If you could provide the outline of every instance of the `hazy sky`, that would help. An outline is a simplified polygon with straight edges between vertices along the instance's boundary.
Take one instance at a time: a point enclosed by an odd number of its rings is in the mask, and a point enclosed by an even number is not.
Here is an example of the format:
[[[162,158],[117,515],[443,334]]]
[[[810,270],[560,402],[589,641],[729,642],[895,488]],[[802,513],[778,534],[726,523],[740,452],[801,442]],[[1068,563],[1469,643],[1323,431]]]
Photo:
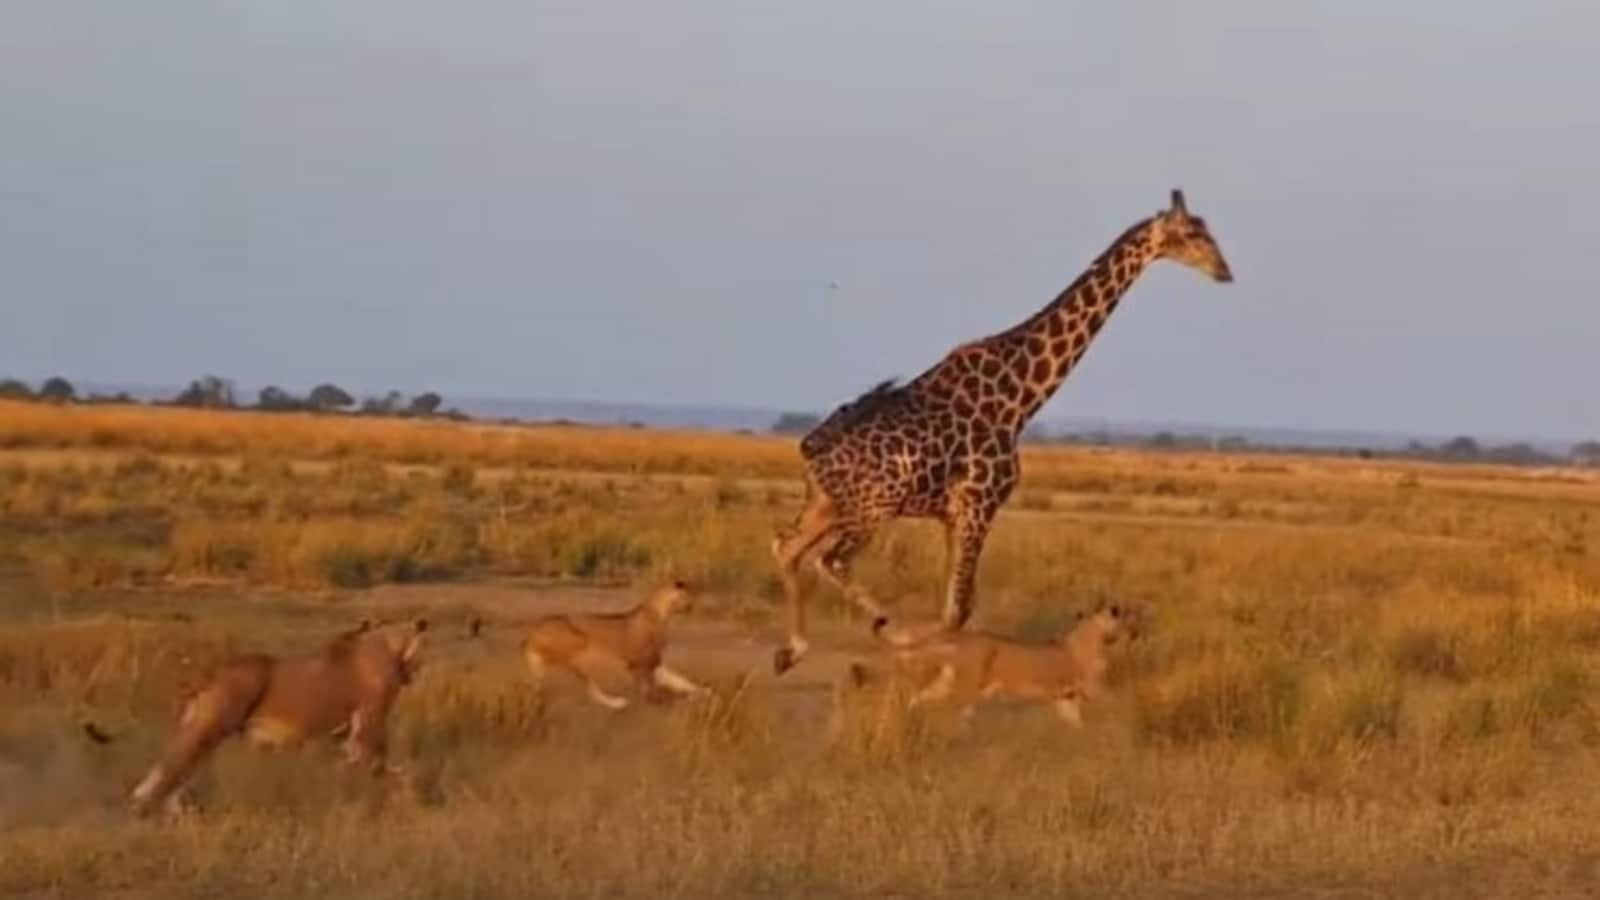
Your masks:
[[[1176,185],[1213,227],[1238,280],[1221,286],[1167,263],[1146,274],[1044,416],[1573,437],[1600,436],[1600,271],[1590,264],[1600,232],[1600,21],[1592,3],[1298,2],[678,2],[33,2],[0,5],[0,374],[168,384],[210,373],[301,388],[328,378],[353,389],[827,409],[884,376],[916,374],[957,342],[1001,329],[1046,303],[1125,227],[1163,206]]]

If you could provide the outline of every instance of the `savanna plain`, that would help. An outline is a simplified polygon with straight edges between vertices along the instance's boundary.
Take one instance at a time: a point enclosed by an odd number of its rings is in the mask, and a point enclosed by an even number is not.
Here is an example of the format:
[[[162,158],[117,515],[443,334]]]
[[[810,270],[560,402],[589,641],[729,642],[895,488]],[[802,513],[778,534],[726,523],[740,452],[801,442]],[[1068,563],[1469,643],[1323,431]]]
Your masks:
[[[865,620],[813,578],[813,654],[781,678],[770,671],[783,615],[767,541],[802,503],[793,438],[0,402],[0,895],[68,898],[297,897],[1495,897],[1590,896],[1600,889],[1600,552],[1600,486],[1592,472],[1291,456],[1034,447],[982,560],[976,628],[1043,640],[1101,600],[1142,606],[1147,628],[1112,669],[1109,694],[1074,731],[1040,706],[993,705],[966,722],[938,707],[906,711],[897,692],[835,693],[847,664],[873,652]],[[196,780],[193,816],[133,820],[123,800],[172,727],[180,692],[228,652],[310,650],[364,617],[429,617],[429,655],[391,715],[391,754],[406,777],[373,779],[342,769],[333,742],[274,754],[226,743]],[[623,609],[660,581],[679,576],[701,589],[698,607],[673,627],[668,663],[715,689],[710,699],[643,702],[613,714],[556,674],[536,693],[518,658],[519,624],[545,611]],[[858,565],[860,579],[904,618],[935,616],[944,547],[936,524],[905,521],[883,531]],[[84,737],[87,720],[116,738],[103,746]]]

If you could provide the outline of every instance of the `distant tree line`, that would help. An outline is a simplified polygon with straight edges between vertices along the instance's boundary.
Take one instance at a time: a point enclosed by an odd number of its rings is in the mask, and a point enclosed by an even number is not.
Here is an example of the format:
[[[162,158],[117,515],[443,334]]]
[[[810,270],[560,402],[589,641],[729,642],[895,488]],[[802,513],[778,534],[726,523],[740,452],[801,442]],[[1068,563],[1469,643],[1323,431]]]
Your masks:
[[[1550,465],[1571,464],[1600,467],[1600,441],[1584,441],[1573,445],[1565,455],[1544,450],[1525,442],[1485,446],[1471,436],[1458,436],[1434,446],[1414,439],[1403,448],[1338,447],[1256,443],[1238,435],[1218,437],[1162,431],[1146,436],[1117,436],[1102,431],[1062,435],[1054,440],[1081,444],[1142,446],[1150,449],[1229,452],[1278,453],[1319,453],[1370,458],[1399,458],[1441,462],[1475,462],[1517,465]]]
[[[1187,434],[1165,430],[1150,434],[1120,434],[1105,430],[1052,432],[1045,424],[1035,422],[1023,430],[1021,438],[1024,443],[1060,443],[1094,446],[1140,447],[1152,450],[1342,455],[1363,458],[1404,458],[1445,462],[1478,462],[1518,465],[1550,465],[1569,464],[1600,467],[1600,439],[1575,443],[1564,456],[1546,451],[1524,442],[1485,446],[1471,436],[1459,436],[1434,446],[1412,440],[1404,449],[1320,446],[1256,443],[1240,435],[1215,436],[1200,434]],[[819,423],[820,417],[807,413],[785,412],[774,421],[770,430],[776,434],[805,434]]]
[[[12,378],[0,379],[0,399],[63,403],[74,402],[78,400],[74,386],[64,378],[57,376],[46,379],[35,392],[26,382]]]
[[[393,390],[383,394],[357,398],[339,386],[329,383],[318,384],[303,396],[276,386],[267,386],[258,391],[255,404],[241,403],[232,380],[208,374],[194,380],[171,399],[151,401],[151,405],[208,409],[283,412],[345,413],[359,415],[425,418],[436,417],[463,420],[470,418],[458,409],[443,409],[443,397],[431,391],[409,396]],[[0,399],[37,402],[94,404],[103,403],[136,404],[140,402],[125,392],[109,395],[93,394],[81,397],[71,382],[59,375],[45,380],[36,390],[24,381],[12,378],[0,379]]]

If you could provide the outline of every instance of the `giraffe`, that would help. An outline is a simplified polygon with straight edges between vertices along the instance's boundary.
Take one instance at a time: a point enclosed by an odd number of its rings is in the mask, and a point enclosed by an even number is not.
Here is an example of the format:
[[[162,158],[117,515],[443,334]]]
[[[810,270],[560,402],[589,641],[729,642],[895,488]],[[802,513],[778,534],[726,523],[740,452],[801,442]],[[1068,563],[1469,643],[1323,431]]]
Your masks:
[[[1161,258],[1176,261],[1224,283],[1232,281],[1230,269],[1202,218],[1188,213],[1182,191],[1173,189],[1169,207],[1127,229],[1080,276],[1043,309],[1009,329],[953,348],[936,364],[908,382],[885,381],[838,408],[801,439],[799,448],[805,467],[806,503],[790,525],[777,530],[771,546],[785,594],[788,641],[773,656],[778,675],[793,667],[807,652],[805,605],[797,574],[802,559],[814,551],[818,573],[871,617],[875,635],[888,624],[888,618],[866,589],[851,579],[851,565],[881,524],[898,517],[940,520],[946,535],[945,582],[941,628],[955,631],[966,623],[976,604],[976,569],[992,522],[1019,480],[1018,434],[1063,383],[1127,291],[1149,264]]]

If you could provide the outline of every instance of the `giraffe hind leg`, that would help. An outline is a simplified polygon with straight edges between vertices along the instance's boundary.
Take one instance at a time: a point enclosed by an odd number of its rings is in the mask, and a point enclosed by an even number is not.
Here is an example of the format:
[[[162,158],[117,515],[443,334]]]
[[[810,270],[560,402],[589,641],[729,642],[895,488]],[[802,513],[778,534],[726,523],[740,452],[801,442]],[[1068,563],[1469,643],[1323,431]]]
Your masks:
[[[815,492],[792,526],[780,529],[774,537],[771,548],[784,591],[788,632],[786,646],[775,651],[773,663],[775,674],[782,674],[797,664],[807,651],[805,598],[802,593],[798,575],[799,564],[807,553],[838,529],[838,517],[832,502],[820,492]]]
[[[887,624],[888,618],[867,589],[851,578],[851,566],[855,558],[865,549],[872,537],[872,530],[861,527],[840,531],[836,537],[816,558],[816,568],[821,575],[843,593],[846,598],[871,617],[873,634],[879,633]]]

